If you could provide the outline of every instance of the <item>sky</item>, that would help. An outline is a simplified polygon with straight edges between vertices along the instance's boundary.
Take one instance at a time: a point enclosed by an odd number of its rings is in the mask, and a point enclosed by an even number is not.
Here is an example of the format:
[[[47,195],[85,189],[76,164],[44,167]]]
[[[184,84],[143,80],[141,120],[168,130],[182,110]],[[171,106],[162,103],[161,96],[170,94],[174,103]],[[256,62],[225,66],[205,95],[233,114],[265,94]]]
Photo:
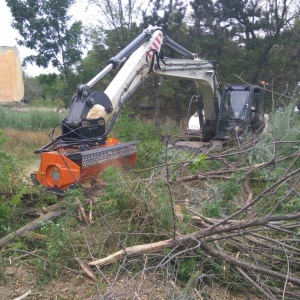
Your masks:
[[[30,55],[35,53],[29,49],[25,47],[18,46],[16,39],[20,37],[17,30],[13,29],[11,25],[13,19],[10,10],[7,5],[5,0],[0,0],[0,46],[17,46],[19,51],[21,60]],[[82,20],[82,16],[88,16],[84,13],[87,1],[82,0],[78,0],[74,7],[71,8],[70,13],[76,20],[80,20],[84,22],[86,20]],[[29,64],[25,67],[23,67],[23,71],[29,76],[33,77],[38,75],[42,73],[50,73],[56,70],[51,67],[47,69],[37,67],[33,64]]]

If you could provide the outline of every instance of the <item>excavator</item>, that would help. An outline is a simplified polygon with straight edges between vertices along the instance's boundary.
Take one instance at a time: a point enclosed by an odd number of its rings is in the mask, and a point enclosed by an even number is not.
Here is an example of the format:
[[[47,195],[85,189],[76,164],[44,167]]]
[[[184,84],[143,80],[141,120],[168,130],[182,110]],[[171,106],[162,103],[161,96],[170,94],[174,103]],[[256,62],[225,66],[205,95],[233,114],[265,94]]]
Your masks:
[[[38,170],[33,173],[32,178],[35,183],[54,193],[60,194],[98,176],[100,172],[109,166],[116,166],[125,168],[131,168],[135,165],[137,158],[137,142],[131,142],[123,143],[117,139],[108,137],[113,126],[123,105],[149,76],[167,76],[194,81],[200,93],[197,97],[197,110],[201,132],[207,139],[216,138],[226,141],[234,131],[239,134],[248,127],[258,113],[261,99],[261,93],[259,88],[248,85],[228,85],[221,91],[213,62],[199,58],[197,54],[191,52],[180,45],[167,36],[161,27],[150,26],[116,55],[110,59],[106,67],[87,83],[78,86],[76,94],[72,97],[72,101],[68,116],[61,123],[61,134],[46,145],[35,151],[41,155],[41,162]],[[120,67],[119,71],[104,91],[92,91],[93,86],[110,71]],[[182,58],[164,58],[161,54],[162,47],[169,47],[177,53]]]

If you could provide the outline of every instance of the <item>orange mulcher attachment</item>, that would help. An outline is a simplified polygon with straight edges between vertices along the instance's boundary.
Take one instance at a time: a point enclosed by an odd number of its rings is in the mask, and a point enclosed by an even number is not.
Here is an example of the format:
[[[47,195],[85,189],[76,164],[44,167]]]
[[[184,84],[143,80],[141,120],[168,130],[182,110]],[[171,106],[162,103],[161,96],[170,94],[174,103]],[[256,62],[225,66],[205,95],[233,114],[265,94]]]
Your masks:
[[[64,194],[66,190],[87,182],[87,179],[93,179],[98,178],[99,173],[106,168],[110,166],[116,166],[126,168],[130,168],[134,166],[138,156],[136,152],[137,142],[122,143],[118,140],[113,138],[106,138],[112,128],[117,117],[121,105],[119,105],[111,121],[107,130],[105,130],[105,119],[101,117],[94,119],[87,119],[87,115],[91,108],[96,104],[102,105],[107,112],[112,112],[112,105],[107,95],[101,92],[96,91],[91,94],[88,86],[82,84],[78,89],[72,100],[72,105],[68,117],[62,121],[62,134],[35,152],[41,154],[41,161],[39,169],[31,175],[32,179],[35,184],[40,184],[50,191],[59,194]]]
[[[99,173],[106,168],[110,166],[115,166],[127,169],[132,167],[135,165],[137,157],[136,148],[137,142],[122,143],[118,140],[113,138],[108,138],[105,144],[103,145],[92,147],[88,150],[80,151],[80,147],[76,146],[60,148],[54,151],[44,152],[41,153],[41,163],[38,171],[37,171],[32,174],[32,178],[35,183],[43,185],[48,190],[57,194],[63,194],[67,189],[74,188],[89,179],[93,178],[97,178]]]

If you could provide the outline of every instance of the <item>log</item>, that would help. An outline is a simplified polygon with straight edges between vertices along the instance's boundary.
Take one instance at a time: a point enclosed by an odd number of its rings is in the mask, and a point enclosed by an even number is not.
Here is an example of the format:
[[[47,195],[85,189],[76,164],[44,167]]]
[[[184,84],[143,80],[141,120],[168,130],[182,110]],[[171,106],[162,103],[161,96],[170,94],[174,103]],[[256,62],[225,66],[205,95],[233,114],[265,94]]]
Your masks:
[[[88,264],[79,258],[75,258],[75,259],[79,264],[81,268],[89,278],[95,281],[97,281],[97,278],[95,274]]]
[[[56,211],[52,211],[27,224],[14,232],[12,232],[7,235],[1,239],[0,240],[0,248],[1,248],[11,242],[15,237],[19,237],[30,231],[32,231],[38,228],[42,227],[45,222],[48,221],[52,220],[60,216],[66,210],[60,210]]]
[[[173,247],[178,243],[178,240],[170,239],[166,240],[148,244],[132,246],[133,247],[128,247],[123,250],[121,250],[110,255],[102,259],[96,260],[89,263],[90,266],[105,266],[122,259],[126,256],[138,255],[142,255],[146,254],[159,252],[166,248]]]

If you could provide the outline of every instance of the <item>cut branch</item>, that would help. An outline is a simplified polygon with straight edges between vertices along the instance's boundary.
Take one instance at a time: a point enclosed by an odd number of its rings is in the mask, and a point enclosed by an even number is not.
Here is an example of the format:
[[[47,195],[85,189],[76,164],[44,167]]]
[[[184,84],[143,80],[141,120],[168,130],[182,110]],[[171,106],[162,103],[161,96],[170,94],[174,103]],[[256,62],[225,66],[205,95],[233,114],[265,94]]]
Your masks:
[[[178,237],[176,240],[170,239],[149,244],[139,245],[134,246],[125,248],[106,257],[101,259],[90,262],[89,265],[93,266],[97,265],[99,266],[108,265],[112,263],[122,259],[128,256],[139,255],[160,252],[164,249],[168,248],[172,248],[179,245],[183,245],[188,244],[192,241],[198,240],[218,234],[225,233],[231,233],[234,231],[239,231],[246,228],[253,227],[261,225],[265,225],[269,223],[269,222],[296,219],[300,218],[300,212],[292,214],[269,216],[264,217],[246,221],[237,221],[232,224],[226,226],[214,227],[214,225],[208,228],[203,229],[191,234]]]

